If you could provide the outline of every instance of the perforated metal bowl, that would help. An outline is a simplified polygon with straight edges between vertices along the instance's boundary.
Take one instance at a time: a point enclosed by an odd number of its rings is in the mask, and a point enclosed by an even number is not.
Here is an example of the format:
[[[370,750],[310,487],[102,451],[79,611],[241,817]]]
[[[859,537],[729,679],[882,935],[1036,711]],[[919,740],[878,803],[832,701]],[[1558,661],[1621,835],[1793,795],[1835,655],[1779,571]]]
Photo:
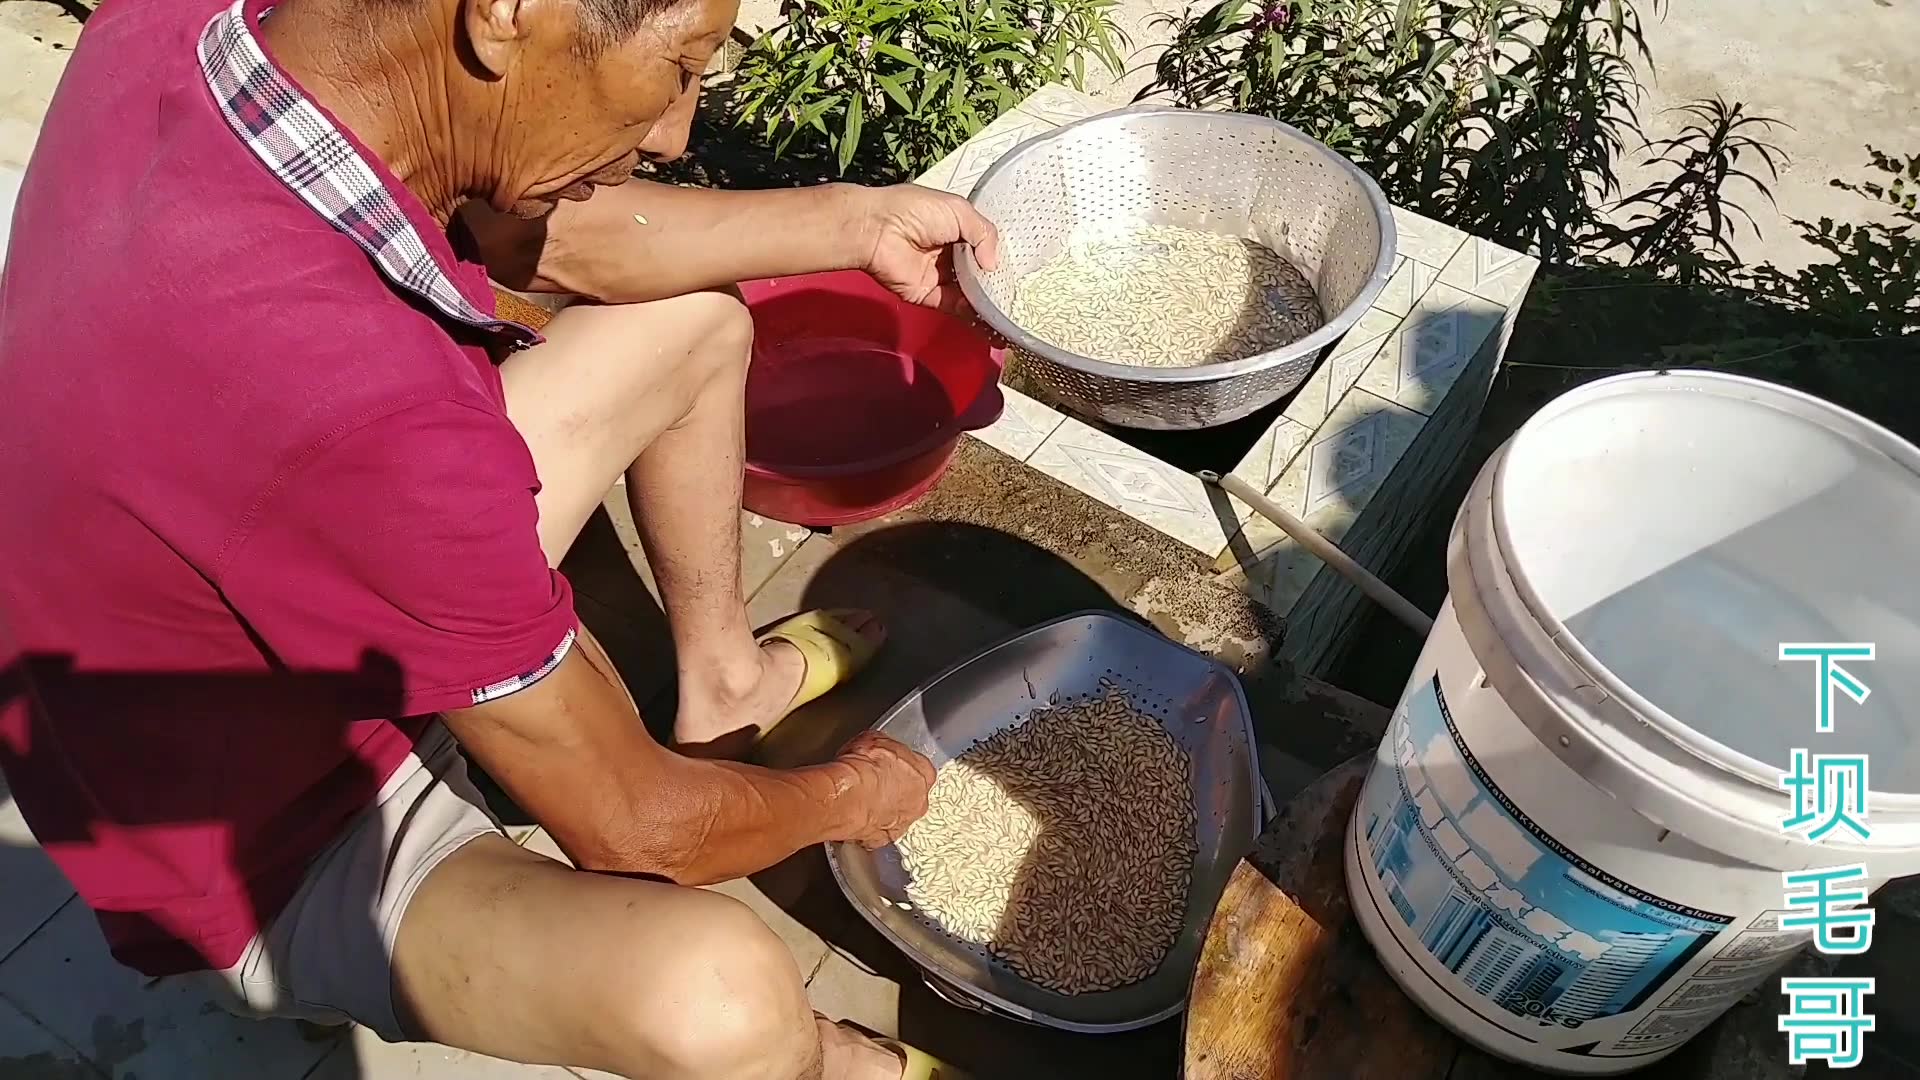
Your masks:
[[[1000,261],[994,272],[983,272],[964,247],[957,258],[957,280],[976,313],[1017,348],[1013,362],[1042,395],[1077,413],[1120,426],[1166,430],[1208,427],[1239,419],[1292,392],[1375,299],[1392,271],[1396,239],[1389,206],[1376,184],[1343,156],[1287,124],[1252,115],[1140,106],[1070,124],[1016,146],[980,176],[971,200],[1001,230]],[[1056,256],[1080,229],[1104,232],[1125,226],[1173,226],[1252,239],[1288,259],[1314,286],[1327,320],[1317,331],[1278,349],[1241,359],[1177,368],[1142,367],[1097,360],[1052,346],[1017,325],[1009,315],[1018,281]]]
[[[1259,833],[1270,801],[1259,775],[1247,703],[1235,673],[1223,665],[1187,649],[1136,623],[1104,612],[1083,612],[1031,629],[945,671],[898,703],[874,727],[943,765],[980,740],[1018,723],[1057,692],[1063,699],[1098,695],[1102,678],[1118,683],[1135,707],[1158,718],[1191,758],[1197,843],[1182,930],[1157,969],[1141,981],[1106,991],[1067,996],[1032,983],[979,947],[956,938],[919,912],[902,908],[910,877],[895,846],[873,851],[848,843],[827,844],[826,854],[835,879],[856,910],[921,968],[930,987],[953,1003],[1039,1025],[1081,1032],[1109,1032],[1141,1027],[1175,1014],[1184,1006],[1190,980],[1213,911],[1235,864]]]

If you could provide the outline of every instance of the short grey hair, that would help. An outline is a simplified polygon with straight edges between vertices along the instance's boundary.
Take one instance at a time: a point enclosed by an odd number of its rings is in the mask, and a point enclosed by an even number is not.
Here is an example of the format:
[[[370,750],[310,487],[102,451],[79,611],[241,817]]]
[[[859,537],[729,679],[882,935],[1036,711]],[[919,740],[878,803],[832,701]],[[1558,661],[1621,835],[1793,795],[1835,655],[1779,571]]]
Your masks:
[[[610,47],[625,42],[651,17],[675,6],[684,0],[574,0],[578,16],[578,36],[576,47],[582,56],[591,59]]]

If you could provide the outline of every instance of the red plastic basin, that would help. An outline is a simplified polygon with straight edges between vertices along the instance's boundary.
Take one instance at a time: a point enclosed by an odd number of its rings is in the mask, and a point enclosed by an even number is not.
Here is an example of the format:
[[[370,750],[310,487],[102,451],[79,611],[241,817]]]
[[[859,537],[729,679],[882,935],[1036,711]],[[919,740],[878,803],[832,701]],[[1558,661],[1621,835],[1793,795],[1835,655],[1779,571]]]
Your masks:
[[[740,285],[755,326],[754,354],[746,386],[746,459],[744,505],[753,512],[776,520],[811,526],[842,525],[878,517],[913,502],[938,482],[962,433],[987,426],[999,417],[1001,355],[978,330],[953,317],[903,302],[860,270],[751,281]]]

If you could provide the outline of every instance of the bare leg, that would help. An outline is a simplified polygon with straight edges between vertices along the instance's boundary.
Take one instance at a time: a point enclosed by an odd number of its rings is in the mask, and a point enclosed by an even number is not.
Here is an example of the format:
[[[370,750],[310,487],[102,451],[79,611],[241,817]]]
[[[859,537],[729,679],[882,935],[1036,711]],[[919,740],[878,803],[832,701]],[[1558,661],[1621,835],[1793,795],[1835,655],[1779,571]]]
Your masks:
[[[467,844],[433,870],[408,907],[396,942],[393,971],[396,1003],[411,1031],[423,1038],[510,1060],[598,1069],[636,1080],[899,1080],[899,1058],[847,1029],[826,1025],[811,1013],[796,964],[782,942],[745,906],[715,892],[579,872],[493,836]]]
[[[714,745],[729,734],[778,717],[799,686],[804,670],[800,653],[781,643],[764,650],[754,644],[741,589],[740,518],[744,448],[744,386],[751,340],[749,332],[722,344],[739,362],[717,364],[682,418],[657,436],[627,471],[627,497],[669,618],[675,644],[679,697],[674,739],[682,745]]]
[[[761,650],[753,640],[740,585],[739,526],[744,424],[744,381],[751,348],[751,321],[737,295],[715,291],[641,305],[569,307],[547,325],[547,343],[510,358],[502,367],[510,416],[532,450],[543,486],[539,495],[541,540],[550,561],[557,563],[615,479],[625,472],[630,503],[672,627],[681,689],[675,742],[716,752],[735,752],[785,711],[804,673],[799,653],[782,643]]]

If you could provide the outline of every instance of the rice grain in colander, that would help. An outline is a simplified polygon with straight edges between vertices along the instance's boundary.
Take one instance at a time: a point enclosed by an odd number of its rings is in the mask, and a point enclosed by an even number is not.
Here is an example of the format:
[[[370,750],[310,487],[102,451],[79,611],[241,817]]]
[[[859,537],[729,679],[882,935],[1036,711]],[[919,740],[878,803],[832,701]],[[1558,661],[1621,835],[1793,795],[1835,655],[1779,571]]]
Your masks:
[[[1147,226],[1074,238],[1061,252],[1018,281],[1010,313],[1020,326],[1051,345],[1092,359],[1137,366],[1178,367],[1240,359],[1276,349],[1308,335],[1326,322],[1312,285],[1289,261],[1250,239],[1166,226]]]
[[[929,798],[929,810],[897,843],[911,879],[907,893],[919,915],[959,939],[977,946],[1040,986],[1068,995],[1107,990],[1145,978],[1158,967],[1182,928],[1196,847],[1190,759],[1157,719],[1136,709],[1120,690],[1105,682],[1103,696],[1043,705],[1017,724],[984,739],[941,768]]]

